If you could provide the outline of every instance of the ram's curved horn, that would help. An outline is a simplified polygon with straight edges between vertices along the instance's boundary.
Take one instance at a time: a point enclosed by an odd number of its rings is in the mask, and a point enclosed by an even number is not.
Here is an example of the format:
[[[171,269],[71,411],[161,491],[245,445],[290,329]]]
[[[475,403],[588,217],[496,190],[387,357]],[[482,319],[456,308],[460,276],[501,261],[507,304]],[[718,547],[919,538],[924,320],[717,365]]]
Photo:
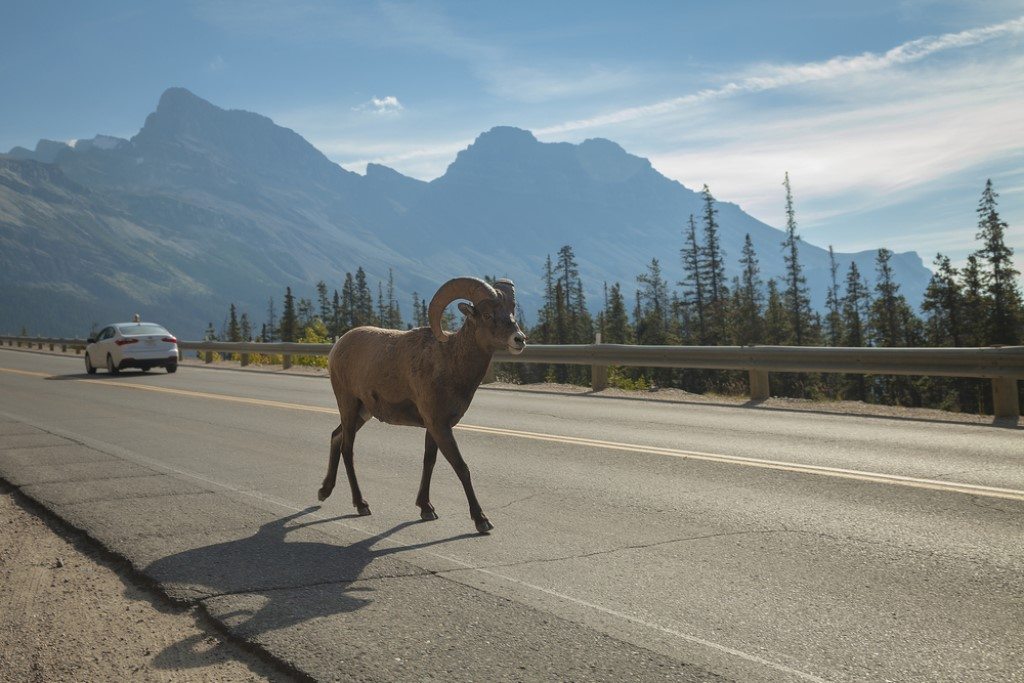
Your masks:
[[[441,319],[443,312],[447,305],[456,300],[463,299],[470,301],[475,305],[488,298],[495,299],[499,296],[494,288],[483,280],[473,277],[458,277],[450,280],[440,287],[430,302],[428,309],[428,319],[432,330],[436,338],[442,342],[447,341],[451,333],[445,332],[441,326]]]
[[[494,284],[494,288],[499,292],[501,300],[507,313],[515,317],[516,311],[515,288],[513,281],[504,278],[497,280]]]

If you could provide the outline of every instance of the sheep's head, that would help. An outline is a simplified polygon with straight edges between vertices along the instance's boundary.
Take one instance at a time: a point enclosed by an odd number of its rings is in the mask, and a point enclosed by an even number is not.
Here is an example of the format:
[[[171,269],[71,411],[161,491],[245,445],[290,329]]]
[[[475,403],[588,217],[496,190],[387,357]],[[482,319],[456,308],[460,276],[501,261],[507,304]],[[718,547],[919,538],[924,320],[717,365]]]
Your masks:
[[[453,301],[463,299],[473,303],[459,303],[459,309],[466,317],[466,326],[470,328],[481,347],[497,350],[506,349],[515,355],[521,353],[526,346],[526,337],[515,320],[515,301],[514,284],[508,279],[498,280],[493,287],[483,280],[471,277],[459,277],[446,282],[434,296],[428,308],[428,319],[436,338],[442,342],[448,341],[450,334],[441,328],[441,318],[445,307]]]

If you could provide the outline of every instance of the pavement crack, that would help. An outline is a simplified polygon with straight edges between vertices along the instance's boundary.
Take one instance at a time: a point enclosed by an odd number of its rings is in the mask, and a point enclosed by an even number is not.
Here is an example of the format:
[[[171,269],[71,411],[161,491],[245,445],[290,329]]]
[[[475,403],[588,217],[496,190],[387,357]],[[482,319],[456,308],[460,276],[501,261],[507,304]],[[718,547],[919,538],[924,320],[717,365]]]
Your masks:
[[[505,504],[491,509],[494,510],[502,510],[526,501],[536,497],[541,494],[537,493],[533,493],[528,495],[511,501]]]
[[[583,559],[625,551],[645,549],[678,543],[733,536],[766,534],[787,532],[785,529],[769,529],[765,530],[752,530],[732,532],[725,532],[696,536],[681,537],[648,543],[627,545],[614,548],[554,557],[503,563],[497,563],[470,567],[441,570],[431,573],[440,574],[481,569],[491,569],[549,563],[578,559]]]

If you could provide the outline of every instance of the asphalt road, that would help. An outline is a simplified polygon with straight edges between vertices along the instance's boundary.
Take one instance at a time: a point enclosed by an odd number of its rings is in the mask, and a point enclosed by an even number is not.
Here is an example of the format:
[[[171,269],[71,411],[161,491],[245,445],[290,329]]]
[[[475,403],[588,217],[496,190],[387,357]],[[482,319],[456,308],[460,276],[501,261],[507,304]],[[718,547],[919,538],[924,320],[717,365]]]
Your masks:
[[[490,536],[475,535],[460,484],[441,458],[431,494],[441,519],[421,524],[414,504],[422,455],[422,430],[369,423],[356,440],[356,468],[373,516],[354,517],[344,479],[322,508],[311,507],[325,470],[329,433],[337,425],[329,383],[321,378],[183,367],[175,374],[85,375],[79,359],[0,349],[0,475],[125,557],[177,599],[198,602],[227,628],[315,678],[330,680],[830,680],[1024,681],[1024,430],[981,425],[481,389],[457,434],[484,509],[496,527]]]

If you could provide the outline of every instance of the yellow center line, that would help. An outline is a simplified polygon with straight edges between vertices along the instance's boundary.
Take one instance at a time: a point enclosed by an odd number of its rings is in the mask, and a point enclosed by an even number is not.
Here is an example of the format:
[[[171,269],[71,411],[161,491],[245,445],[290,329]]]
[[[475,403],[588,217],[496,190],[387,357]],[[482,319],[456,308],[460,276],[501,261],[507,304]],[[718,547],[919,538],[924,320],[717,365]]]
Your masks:
[[[463,431],[612,450],[664,456],[815,475],[923,489],[961,493],[986,497],[1024,501],[1024,490],[988,486],[816,465],[635,444],[467,424],[459,424],[455,428]],[[130,389],[274,408],[336,415],[337,409],[332,408],[155,386],[95,379],[80,379],[75,381],[107,387]],[[0,371],[34,377],[51,377],[49,374],[0,367]]]

